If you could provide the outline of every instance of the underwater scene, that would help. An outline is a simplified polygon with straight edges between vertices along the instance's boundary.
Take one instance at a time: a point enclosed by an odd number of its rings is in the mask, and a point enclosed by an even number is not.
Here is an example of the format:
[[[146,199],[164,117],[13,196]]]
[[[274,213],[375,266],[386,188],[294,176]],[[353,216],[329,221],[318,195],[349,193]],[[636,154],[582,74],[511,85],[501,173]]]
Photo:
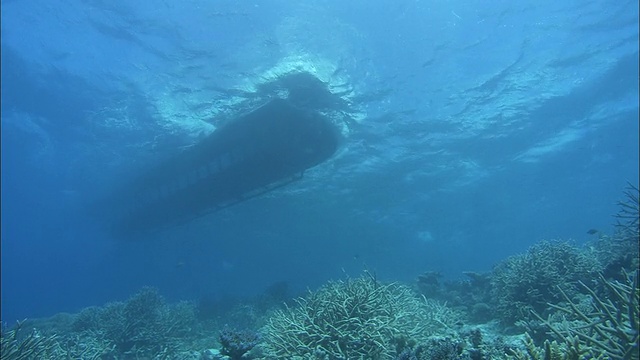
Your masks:
[[[639,5],[637,0],[490,0],[182,0],[1,0],[1,360],[31,359],[336,360],[536,360],[639,359],[640,307],[639,265]]]

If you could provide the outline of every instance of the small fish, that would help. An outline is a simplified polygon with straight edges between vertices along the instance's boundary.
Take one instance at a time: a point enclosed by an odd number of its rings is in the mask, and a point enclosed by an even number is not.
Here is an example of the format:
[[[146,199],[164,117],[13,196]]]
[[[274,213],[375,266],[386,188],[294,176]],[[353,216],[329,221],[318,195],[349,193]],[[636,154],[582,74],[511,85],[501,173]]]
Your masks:
[[[586,232],[588,233],[586,234],[593,235],[600,232],[599,230],[595,229],[590,229]]]

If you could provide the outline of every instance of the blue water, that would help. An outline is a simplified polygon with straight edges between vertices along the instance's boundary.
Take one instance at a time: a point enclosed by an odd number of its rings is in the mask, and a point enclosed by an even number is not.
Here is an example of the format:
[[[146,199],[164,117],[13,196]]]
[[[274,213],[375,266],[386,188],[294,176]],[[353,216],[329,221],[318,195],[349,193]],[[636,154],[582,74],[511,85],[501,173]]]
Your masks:
[[[543,239],[572,239],[581,244],[592,239],[587,230],[612,231],[613,217],[627,182],[638,185],[638,1],[414,1],[404,0],[244,1],[2,0],[2,321],[39,317],[127,298],[144,285],[156,286],[170,301],[208,296],[247,296],[261,292],[272,283],[287,280],[295,289],[314,288],[328,280],[374,270],[380,279],[412,282],[422,271],[433,270],[455,279],[464,271],[490,271],[493,265]],[[308,71],[346,95],[358,116],[347,130],[337,155],[306,173],[303,180],[259,198],[136,241],[124,241],[106,233],[98,220],[86,214],[86,203],[157,158],[174,154],[212,132],[223,109],[232,109],[239,93],[288,71]]]

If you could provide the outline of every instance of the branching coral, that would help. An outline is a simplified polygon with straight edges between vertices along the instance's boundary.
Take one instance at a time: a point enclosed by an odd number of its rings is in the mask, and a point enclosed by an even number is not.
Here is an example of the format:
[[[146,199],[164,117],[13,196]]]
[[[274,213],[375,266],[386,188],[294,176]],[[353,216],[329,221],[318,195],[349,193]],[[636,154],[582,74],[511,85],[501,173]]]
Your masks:
[[[117,352],[126,355],[148,357],[152,354],[175,352],[178,347],[180,338],[184,338],[190,331],[195,320],[195,307],[189,303],[180,303],[171,306],[167,305],[155,288],[145,287],[125,302],[112,302],[101,308],[93,307],[84,310],[78,314],[71,328],[78,332],[101,334],[104,340],[115,345]]]
[[[615,232],[611,236],[603,234],[599,236],[598,240],[594,242],[593,246],[600,261],[604,266],[603,272],[605,277],[614,279],[624,281],[620,276],[621,267],[627,271],[632,271],[636,269],[640,266],[640,242],[639,213],[640,209],[639,196],[639,191],[636,186],[629,184],[624,192],[626,199],[618,202],[619,210],[614,216],[616,219]]]
[[[626,275],[627,282],[609,281],[600,275],[600,281],[607,291],[607,296],[599,295],[591,288],[583,283],[580,283],[583,289],[588,293],[592,300],[592,309],[588,312],[584,310],[561,289],[559,289],[567,305],[563,306],[548,304],[553,308],[581,322],[580,326],[552,322],[548,319],[544,320],[537,313],[536,316],[548,326],[554,334],[567,344],[579,343],[586,352],[585,358],[591,359],[597,357],[601,357],[613,359],[638,359],[639,355],[638,347],[640,326],[640,290],[638,286],[638,270],[634,274]]]
[[[296,307],[278,311],[270,319],[264,329],[266,358],[335,359],[391,359],[399,352],[397,347],[408,342],[423,341],[429,335],[435,333],[437,329],[445,329],[452,321],[455,314],[442,305],[437,306],[415,296],[410,288],[395,284],[381,284],[370,275],[353,280],[330,282],[318,291],[298,300]]]
[[[115,347],[111,342],[103,338],[100,333],[64,334],[58,335],[36,329],[25,335],[22,330],[24,326],[24,322],[18,322],[16,326],[10,330],[2,332],[2,343],[0,349],[0,359],[7,360],[21,360],[44,359],[56,360],[79,359],[95,360],[100,359],[112,358]]]
[[[580,344],[577,338],[571,339],[572,341],[562,345],[555,341],[546,340],[543,345],[544,349],[542,349],[536,346],[532,338],[525,332],[524,347],[525,347],[524,351],[517,349],[511,349],[508,351],[509,359],[522,360],[589,360],[604,359],[601,357],[586,357],[585,351],[581,350]]]
[[[634,185],[629,182],[624,192],[626,199],[618,202],[619,210],[615,217],[617,221],[616,226],[619,231],[632,234],[637,240],[640,221],[640,190]]]
[[[3,330],[0,337],[0,358],[4,360],[18,360],[39,359],[50,358],[56,348],[57,344],[55,335],[51,336],[45,336],[34,330],[25,336],[21,336],[21,332],[22,322],[17,322],[16,326],[10,330]]]
[[[573,284],[578,281],[594,278],[600,269],[600,265],[588,251],[565,242],[555,241],[543,241],[531,247],[527,253],[511,257],[502,262],[495,267],[491,275],[491,290],[496,306],[496,315],[505,323],[512,324],[516,321],[526,319],[529,315],[531,309],[541,314],[547,307],[546,303],[557,303],[563,299],[556,289],[560,285],[566,286],[566,290],[571,294],[575,293],[577,288],[565,284]]]
[[[62,336],[55,351],[55,357],[49,357],[50,360],[57,359],[77,359],[90,360],[109,359],[117,357],[115,351],[115,346],[112,342],[105,338],[99,333],[83,333],[81,334],[71,334]]]

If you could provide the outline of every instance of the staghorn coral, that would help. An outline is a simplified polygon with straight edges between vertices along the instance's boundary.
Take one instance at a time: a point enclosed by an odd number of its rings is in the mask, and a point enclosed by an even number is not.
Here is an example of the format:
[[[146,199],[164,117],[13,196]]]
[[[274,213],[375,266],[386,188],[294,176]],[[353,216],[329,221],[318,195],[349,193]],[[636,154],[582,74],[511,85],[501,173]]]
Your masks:
[[[426,301],[415,296],[410,287],[394,284],[381,284],[368,274],[355,280],[330,282],[315,293],[310,293],[306,298],[298,299],[296,307],[276,311],[263,329],[265,342],[264,346],[265,358],[270,359],[392,359],[408,346],[424,340],[441,329],[448,329],[455,320],[455,314],[445,306]]]
[[[112,342],[105,338],[99,333],[94,333],[87,332],[79,334],[70,334],[61,336],[54,352],[55,356],[48,357],[51,359],[87,359],[85,360],[111,359],[116,358],[115,346]]]
[[[604,265],[603,274],[606,278],[611,278],[621,281],[625,281],[620,272],[621,268],[629,272],[633,271],[640,266],[640,244],[639,211],[640,207],[639,198],[639,191],[637,187],[629,183],[624,193],[626,199],[618,202],[619,210],[614,216],[616,220],[615,228],[615,232],[611,235],[600,234],[598,238],[592,245],[600,262]]]
[[[49,319],[33,320],[27,322],[37,324],[38,328],[34,328],[31,332],[25,335],[22,330],[26,326],[27,320],[19,322],[13,329],[2,332],[2,343],[0,349],[0,359],[15,360],[48,359],[52,360],[85,359],[89,360],[96,359],[109,359],[114,358],[115,345],[103,338],[102,334],[94,332],[68,333],[64,329],[46,330],[57,326],[49,324],[54,319],[59,318],[59,314]]]
[[[36,359],[53,358],[57,343],[55,335],[45,336],[35,329],[25,336],[20,333],[24,322],[18,321],[15,327],[10,330],[6,330],[3,328],[0,334],[0,358],[4,360],[25,360]]]
[[[588,351],[581,349],[580,343],[578,342],[577,338],[569,339],[570,341],[564,344],[560,344],[556,341],[545,340],[543,345],[544,349],[537,347],[528,333],[525,333],[524,346],[524,351],[520,349],[508,349],[508,359],[513,360],[589,360],[606,359],[602,357],[589,357]]]
[[[545,319],[536,312],[532,311],[538,322],[556,336],[560,343],[545,341],[546,352],[537,352],[532,340],[527,333],[528,359],[539,359],[544,353],[545,359],[639,359],[640,305],[640,290],[638,286],[639,204],[639,192],[636,186],[629,184],[624,193],[627,199],[619,202],[620,209],[614,216],[617,220],[615,233],[611,236],[601,235],[596,243],[591,247],[603,265],[602,271],[589,286],[583,281],[578,281],[578,291],[567,291],[567,284],[557,284],[558,293],[563,303],[549,303],[549,309],[556,310]],[[521,356],[516,359],[527,359]]]
[[[529,249],[526,253],[510,257],[497,265],[493,270],[491,276],[491,293],[495,303],[496,315],[503,323],[510,324],[531,318],[530,310],[542,313],[547,309],[547,303],[559,303],[562,299],[561,294],[556,290],[559,285],[565,286],[565,291],[571,295],[576,293],[577,289],[573,284],[579,281],[595,278],[602,267],[588,249],[583,249],[561,241],[542,241]]]
[[[628,183],[624,193],[626,199],[618,202],[619,209],[618,213],[613,216],[616,218],[616,227],[619,232],[625,233],[637,240],[639,239],[640,213],[640,191],[637,186],[630,183]]]
[[[156,356],[160,354],[173,354],[178,351],[181,341],[189,335],[195,322],[195,308],[192,303],[183,302],[173,305],[167,305],[155,288],[145,287],[124,302],[113,302],[101,307],[90,307],[83,310],[77,315],[70,328],[84,337],[95,338],[98,343],[114,347],[113,352],[127,356],[147,357]]]
[[[606,290],[606,295],[599,295],[593,289],[581,282],[582,289],[591,297],[591,308],[586,310],[573,300],[559,287],[559,291],[566,302],[566,306],[548,304],[553,308],[573,319],[578,320],[570,322],[566,320],[559,322],[554,321],[550,318],[546,320],[534,313],[566,346],[580,356],[579,359],[605,358],[610,359],[638,359],[640,355],[638,347],[640,326],[640,290],[638,286],[638,269],[632,274],[626,274],[624,283],[612,280],[608,280],[601,276],[599,280]]]

